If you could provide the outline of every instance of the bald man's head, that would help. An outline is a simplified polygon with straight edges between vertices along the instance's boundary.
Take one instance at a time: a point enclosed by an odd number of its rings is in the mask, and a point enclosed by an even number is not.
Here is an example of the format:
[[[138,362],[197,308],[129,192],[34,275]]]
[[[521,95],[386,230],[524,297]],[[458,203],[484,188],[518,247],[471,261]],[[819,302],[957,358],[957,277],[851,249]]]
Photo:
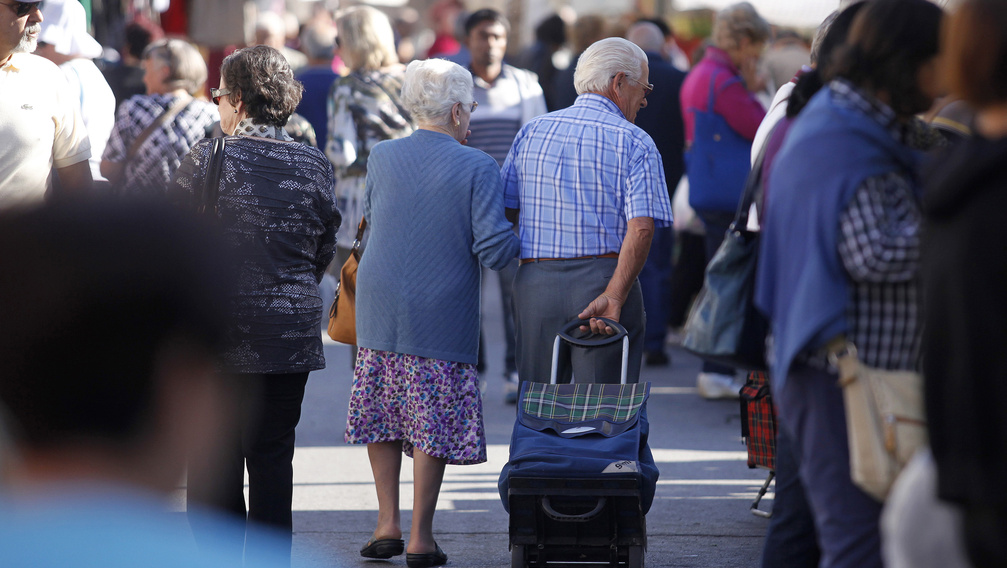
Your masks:
[[[665,38],[659,27],[650,22],[639,22],[630,27],[627,33],[626,39],[637,45],[646,52],[660,52],[664,44]]]

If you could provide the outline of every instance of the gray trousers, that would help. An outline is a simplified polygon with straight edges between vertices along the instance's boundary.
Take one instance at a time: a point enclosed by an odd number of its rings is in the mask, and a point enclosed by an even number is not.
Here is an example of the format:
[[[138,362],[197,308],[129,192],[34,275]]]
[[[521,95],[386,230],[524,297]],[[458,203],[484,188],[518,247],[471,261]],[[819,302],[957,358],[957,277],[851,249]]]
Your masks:
[[[537,262],[524,264],[519,267],[514,282],[515,310],[515,322],[517,333],[517,363],[521,381],[548,382],[550,378],[553,346],[556,334],[605,290],[617,265],[618,259],[584,259]],[[587,349],[567,346],[564,342],[560,355],[558,383],[570,382],[571,371],[577,383],[619,383],[620,377],[622,342],[599,348]],[[643,339],[645,324],[643,301],[639,283],[634,282],[620,316],[620,322],[629,332],[630,343],[627,382],[638,383],[644,348]]]

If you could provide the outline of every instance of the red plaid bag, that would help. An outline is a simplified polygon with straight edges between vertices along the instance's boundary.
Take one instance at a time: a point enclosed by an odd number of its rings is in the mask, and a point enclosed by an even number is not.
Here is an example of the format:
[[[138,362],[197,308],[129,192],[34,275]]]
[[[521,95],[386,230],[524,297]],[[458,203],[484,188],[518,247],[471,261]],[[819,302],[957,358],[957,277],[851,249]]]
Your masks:
[[[776,435],[777,431],[776,412],[770,391],[766,372],[751,372],[745,385],[740,392],[742,424],[742,436],[747,444],[748,454],[748,464],[750,468],[760,467],[775,470]]]

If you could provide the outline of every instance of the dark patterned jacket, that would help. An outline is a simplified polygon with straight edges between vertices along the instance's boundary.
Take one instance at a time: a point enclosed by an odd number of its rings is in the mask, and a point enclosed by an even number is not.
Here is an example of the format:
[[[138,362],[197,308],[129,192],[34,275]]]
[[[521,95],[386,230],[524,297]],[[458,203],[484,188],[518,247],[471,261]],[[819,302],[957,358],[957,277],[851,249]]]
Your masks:
[[[233,322],[230,347],[223,356],[223,370],[230,372],[272,374],[304,372],[325,367],[320,332],[322,303],[317,286],[335,251],[336,232],[342,220],[333,198],[334,176],[331,164],[319,150],[294,142],[284,142],[246,136],[230,136],[226,138],[225,157],[219,188],[218,217],[229,245],[238,257],[238,287],[232,297]],[[209,139],[196,144],[180,165],[171,189],[172,197],[193,201],[194,189],[200,192],[212,143]]]

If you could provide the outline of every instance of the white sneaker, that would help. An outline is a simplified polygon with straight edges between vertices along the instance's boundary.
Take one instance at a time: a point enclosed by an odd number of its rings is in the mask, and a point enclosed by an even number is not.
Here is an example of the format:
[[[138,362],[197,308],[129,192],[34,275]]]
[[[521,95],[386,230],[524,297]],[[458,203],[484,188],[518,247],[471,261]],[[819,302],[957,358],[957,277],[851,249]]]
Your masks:
[[[701,397],[709,400],[722,399],[738,399],[740,396],[740,390],[744,385],[744,381],[731,375],[715,373],[700,373],[697,377],[697,389]]]

